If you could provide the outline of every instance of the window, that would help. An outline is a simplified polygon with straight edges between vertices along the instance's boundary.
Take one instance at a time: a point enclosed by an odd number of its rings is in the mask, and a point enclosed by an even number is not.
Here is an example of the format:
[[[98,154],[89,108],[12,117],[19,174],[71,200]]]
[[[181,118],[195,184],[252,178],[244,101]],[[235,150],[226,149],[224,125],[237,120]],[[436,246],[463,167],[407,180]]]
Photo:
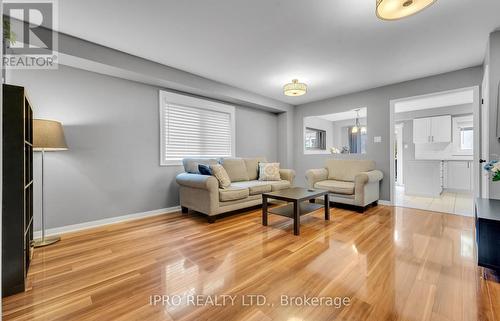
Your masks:
[[[305,137],[305,146],[306,150],[326,150],[326,131],[312,128],[306,128]]]
[[[352,130],[353,127],[348,127],[349,139],[349,152],[353,154],[357,154],[366,153],[366,144],[367,134],[365,130],[365,132],[359,131],[357,133],[353,133]]]
[[[160,165],[180,165],[184,157],[229,157],[234,156],[235,144],[234,107],[204,99],[160,91]]]
[[[468,115],[464,116],[452,117],[453,123],[453,155],[462,156],[469,156],[473,155],[474,136],[473,119],[473,115]]]
[[[471,127],[464,127],[460,128],[460,149],[463,150],[472,150],[473,148],[473,128]]]

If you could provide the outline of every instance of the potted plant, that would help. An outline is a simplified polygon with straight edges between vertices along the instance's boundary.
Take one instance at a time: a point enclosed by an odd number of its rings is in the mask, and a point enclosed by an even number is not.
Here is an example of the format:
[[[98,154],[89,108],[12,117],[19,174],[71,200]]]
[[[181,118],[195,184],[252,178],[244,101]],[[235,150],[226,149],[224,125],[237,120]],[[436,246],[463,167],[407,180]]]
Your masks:
[[[499,160],[493,160],[488,162],[484,165],[484,169],[488,172],[489,172],[492,179],[492,181],[500,181],[500,162],[497,161]]]

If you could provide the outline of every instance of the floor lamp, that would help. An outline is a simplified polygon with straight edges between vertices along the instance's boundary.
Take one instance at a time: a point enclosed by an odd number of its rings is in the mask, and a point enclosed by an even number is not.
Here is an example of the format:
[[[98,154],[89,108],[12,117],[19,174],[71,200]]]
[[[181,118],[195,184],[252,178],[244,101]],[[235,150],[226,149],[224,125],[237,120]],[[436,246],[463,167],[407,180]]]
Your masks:
[[[50,120],[34,119],[33,128],[33,147],[34,151],[40,151],[42,158],[41,187],[42,185],[41,206],[41,224],[42,234],[41,239],[34,240],[34,247],[41,247],[55,243],[60,240],[60,236],[45,237],[44,194],[44,162],[45,152],[54,151],[60,151],[68,149],[65,139],[62,124],[56,121]]]

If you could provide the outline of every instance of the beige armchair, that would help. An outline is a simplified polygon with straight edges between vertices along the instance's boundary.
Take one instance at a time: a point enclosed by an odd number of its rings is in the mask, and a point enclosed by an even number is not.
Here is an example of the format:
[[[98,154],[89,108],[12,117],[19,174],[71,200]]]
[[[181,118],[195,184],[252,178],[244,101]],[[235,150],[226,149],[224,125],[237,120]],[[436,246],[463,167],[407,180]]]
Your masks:
[[[180,199],[180,203],[183,214],[190,209],[208,215],[208,220],[211,224],[215,221],[216,215],[232,211],[262,204],[262,193],[274,191],[291,187],[295,176],[295,171],[287,169],[280,169],[280,174],[281,180],[277,181],[258,181],[258,163],[266,160],[262,158],[224,158],[220,159],[184,159],[183,163],[186,172],[178,175],[175,179],[179,185]],[[198,174],[198,164],[204,164],[208,165],[220,163],[226,170],[231,180],[231,184],[229,188],[220,190],[218,181],[214,176]]]
[[[370,204],[377,204],[379,199],[379,188],[380,182],[383,178],[383,173],[375,168],[375,162],[368,160],[327,160],[325,168],[307,170],[306,175],[306,179],[309,188],[325,189],[330,191],[330,201],[340,203],[352,205],[359,207],[359,212],[363,212],[366,206]]]

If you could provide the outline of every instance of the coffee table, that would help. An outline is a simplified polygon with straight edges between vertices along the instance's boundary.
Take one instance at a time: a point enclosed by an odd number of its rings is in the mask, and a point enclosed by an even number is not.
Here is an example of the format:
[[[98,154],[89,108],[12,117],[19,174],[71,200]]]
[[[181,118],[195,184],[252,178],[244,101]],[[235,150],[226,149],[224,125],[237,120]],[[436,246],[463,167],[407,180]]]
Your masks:
[[[268,214],[274,214],[294,219],[294,235],[300,235],[300,216],[310,213],[324,207],[325,220],[330,220],[329,207],[329,192],[326,190],[301,188],[299,187],[294,187],[273,192],[263,193],[262,196],[262,223],[265,227],[268,225]],[[285,206],[274,208],[268,211],[268,199],[273,199],[285,201],[291,203]],[[313,200],[324,195],[324,205],[314,203]]]

